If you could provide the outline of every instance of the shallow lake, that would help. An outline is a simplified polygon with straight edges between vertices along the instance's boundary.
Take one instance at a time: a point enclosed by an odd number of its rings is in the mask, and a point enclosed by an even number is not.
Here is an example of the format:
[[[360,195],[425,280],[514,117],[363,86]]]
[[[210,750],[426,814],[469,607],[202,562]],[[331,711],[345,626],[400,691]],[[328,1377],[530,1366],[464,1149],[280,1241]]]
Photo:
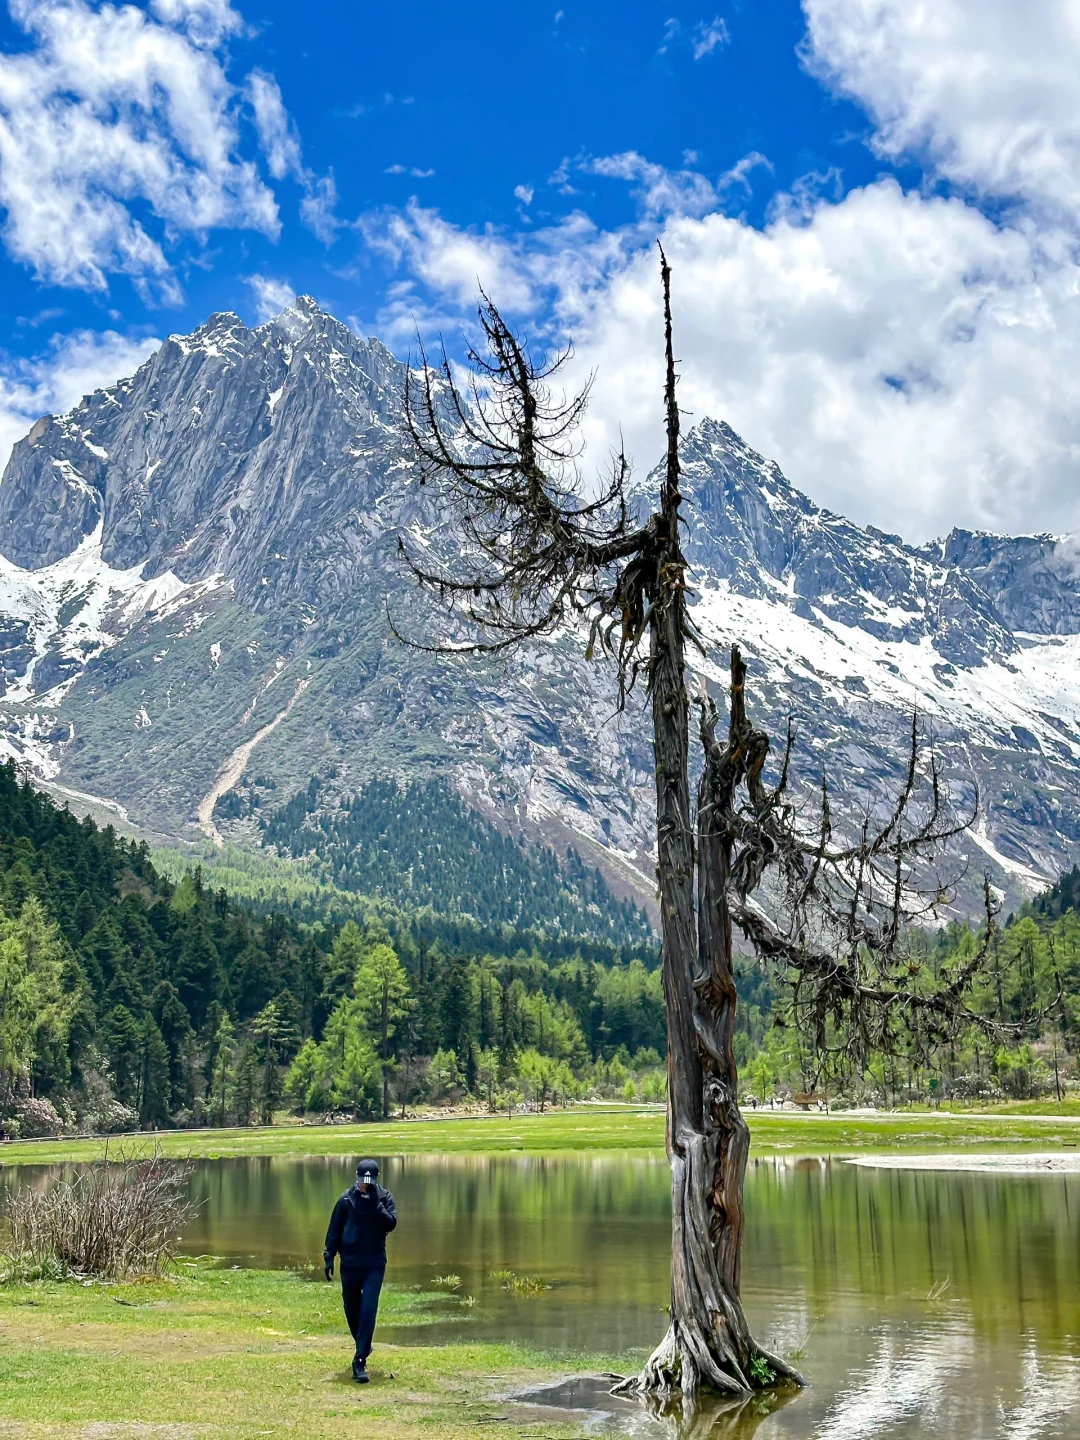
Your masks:
[[[817,1158],[752,1161],[748,1172],[744,1296],[758,1338],[782,1353],[796,1351],[813,1387],[763,1423],[731,1433],[844,1440],[954,1436],[964,1440],[1038,1440],[1080,1436],[1080,1174],[1010,1175],[868,1169]],[[594,1156],[381,1157],[382,1179],[395,1193],[401,1223],[390,1239],[390,1281],[431,1291],[436,1276],[457,1275],[460,1288],[433,1305],[435,1325],[381,1333],[384,1340],[512,1339],[562,1354],[620,1357],[628,1370],[663,1334],[668,1293],[669,1185],[665,1161],[607,1153]],[[199,1162],[191,1181],[200,1209],[185,1235],[184,1249],[245,1265],[281,1267],[321,1264],[322,1239],[332,1202],[352,1178],[348,1159],[272,1157]],[[550,1287],[535,1295],[514,1295],[492,1271],[539,1277]]]

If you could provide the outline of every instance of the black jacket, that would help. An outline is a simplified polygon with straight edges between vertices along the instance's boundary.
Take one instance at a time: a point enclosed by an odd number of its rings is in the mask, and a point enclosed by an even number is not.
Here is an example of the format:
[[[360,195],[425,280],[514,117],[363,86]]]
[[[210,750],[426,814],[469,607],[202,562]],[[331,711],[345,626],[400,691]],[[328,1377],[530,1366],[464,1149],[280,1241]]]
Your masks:
[[[339,1254],[342,1268],[386,1264],[385,1236],[396,1228],[397,1218],[393,1197],[389,1191],[377,1184],[372,1187],[373,1193],[365,1196],[355,1184],[341,1196],[335,1205],[327,1231],[324,1249],[324,1264],[330,1266],[335,1256]]]

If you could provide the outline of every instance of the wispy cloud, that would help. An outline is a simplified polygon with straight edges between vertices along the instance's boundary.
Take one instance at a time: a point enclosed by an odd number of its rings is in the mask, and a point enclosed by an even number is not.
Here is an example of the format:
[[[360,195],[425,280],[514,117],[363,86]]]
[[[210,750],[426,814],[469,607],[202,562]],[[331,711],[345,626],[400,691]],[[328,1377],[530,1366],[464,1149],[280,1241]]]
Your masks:
[[[672,17],[666,20],[661,40],[658,46],[657,54],[665,54],[682,33],[682,26],[676,18]]]
[[[774,168],[772,164],[766,156],[755,150],[740,158],[736,164],[719,176],[716,183],[716,190],[722,195],[734,189],[740,189],[747,193],[751,191],[749,176],[755,169],[762,168],[772,173]]]
[[[575,168],[584,174],[629,182],[644,214],[653,217],[670,214],[702,214],[715,207],[718,201],[717,189],[706,177],[693,169],[673,170],[648,160],[635,150],[609,156],[583,158],[576,162]]]
[[[246,88],[262,150],[272,177],[278,180],[292,178],[300,184],[304,192],[300,207],[301,219],[325,245],[331,244],[340,226],[335,214],[337,195],[333,173],[321,177],[304,164],[299,134],[286,109],[276,79],[262,71],[256,70],[248,76]]]
[[[316,236],[322,243],[329,246],[334,240],[343,223],[336,217],[337,194],[336,185],[333,173],[329,172],[326,176],[317,177],[309,174],[305,186],[305,193],[300,205],[301,220]]]
[[[133,373],[161,343],[160,339],[146,335],[124,335],[112,330],[99,332],[83,329],[55,337],[44,351],[28,359],[17,359],[0,352],[0,474],[6,465],[12,445],[26,434],[33,423],[44,413],[61,414],[73,407],[83,396]]]
[[[253,109],[256,128],[269,171],[274,178],[280,180],[290,176],[299,177],[303,172],[302,151],[298,133],[286,110],[278,84],[272,76],[260,70],[254,70],[247,79],[247,95]]]
[[[273,318],[294,302],[296,295],[294,288],[286,281],[259,274],[245,276],[245,283],[253,290],[257,317],[261,323]]]
[[[670,17],[665,22],[657,53],[666,54],[679,44],[684,44],[691,50],[694,61],[699,61],[730,42],[730,35],[726,24],[722,17],[716,16],[711,20],[701,20],[688,27],[675,17]]]
[[[698,61],[729,42],[730,38],[727,26],[723,19],[717,16],[710,21],[699,21],[695,26],[692,33],[692,45],[694,61]]]

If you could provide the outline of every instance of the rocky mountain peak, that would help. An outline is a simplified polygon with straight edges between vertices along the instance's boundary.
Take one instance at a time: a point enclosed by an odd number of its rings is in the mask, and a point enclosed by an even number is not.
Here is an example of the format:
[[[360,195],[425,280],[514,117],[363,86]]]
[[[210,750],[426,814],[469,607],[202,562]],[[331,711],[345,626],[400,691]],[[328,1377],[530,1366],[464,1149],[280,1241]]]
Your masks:
[[[991,599],[1007,624],[1016,632],[1043,635],[1065,635],[1080,632],[1080,535],[1058,536],[1039,534],[1012,537],[955,528],[944,540],[935,541],[923,551],[967,573]]]
[[[586,662],[569,634],[496,666],[409,653],[388,638],[386,615],[417,603],[393,551],[397,533],[409,525],[456,540],[446,519],[421,508],[401,423],[402,365],[378,339],[362,339],[304,295],[254,329],[224,311],[187,335],[172,335],[134,375],[88,397],[65,417],[42,417],[13,450],[0,493],[0,746],[75,789],[111,795],[162,830],[209,824],[215,798],[252,762],[283,794],[333,770],[341,787],[370,776],[448,774],[474,804],[516,826],[527,820],[554,843],[592,845],[595,853],[650,888],[651,762],[643,729],[628,715],[616,724],[610,673]],[[1080,850],[1080,550],[1068,536],[999,537],[963,530],[922,549],[819,507],[722,420],[704,418],[682,440],[684,513],[695,619],[708,645],[700,676],[720,687],[727,645],[743,642],[760,717],[778,734],[794,712],[800,724],[800,766],[830,762],[844,802],[862,808],[891,783],[913,708],[933,722],[944,764],[984,795],[970,873],[988,863],[1004,889],[1051,875]],[[634,482],[635,506],[653,503],[660,474]]]
[[[726,585],[733,592],[787,609],[814,624],[856,628],[880,640],[901,643],[929,642],[943,664],[979,665],[989,658],[1003,659],[1017,650],[1017,642],[992,602],[960,565],[937,562],[884,532],[863,529],[812,502],[790,484],[777,465],[756,453],[727,423],[706,418],[687,434],[683,449],[684,491],[695,518],[688,528],[688,553],[695,574]]]
[[[313,578],[312,552],[327,557],[383,487],[370,462],[402,447],[398,428],[402,367],[380,342],[361,340],[308,297],[301,297],[274,319],[252,331],[232,312],[218,312],[189,335],[172,335],[132,378],[88,397],[63,421],[45,417],[14,450],[0,485],[0,553],[27,570],[56,563],[101,525],[102,558],[119,569],[146,564],[154,574],[170,568],[187,580],[219,570],[260,606],[279,593],[282,566],[294,574],[298,551]]]

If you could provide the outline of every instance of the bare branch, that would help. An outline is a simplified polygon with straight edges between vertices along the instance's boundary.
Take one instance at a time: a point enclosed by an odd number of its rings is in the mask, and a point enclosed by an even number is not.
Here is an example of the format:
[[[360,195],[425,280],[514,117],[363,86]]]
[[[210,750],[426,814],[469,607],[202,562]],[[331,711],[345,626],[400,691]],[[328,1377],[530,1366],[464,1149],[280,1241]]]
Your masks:
[[[955,815],[931,750],[924,762],[917,720],[913,718],[902,783],[884,821],[874,826],[868,809],[854,843],[835,845],[829,788],[822,776],[817,824],[806,829],[786,795],[792,743],[790,728],[779,783],[771,791],[762,780],[769,739],[748,722],[745,703],[745,665],[737,646],[732,648],[728,742],[722,750],[716,739],[717,715],[712,701],[703,702],[700,730],[705,762],[699,813],[703,865],[708,834],[721,834],[726,851],[725,880],[730,918],[757,956],[776,971],[790,989],[789,1015],[810,1040],[821,1066],[841,1058],[846,1067],[865,1065],[872,1054],[892,1054],[903,1044],[941,1045],[969,1026],[1002,1040],[1020,1030],[980,1014],[967,1000],[984,969],[996,935],[996,910],[988,883],[984,884],[985,924],[979,947],[954,973],[933,984],[915,960],[907,941],[911,920],[934,912],[951,891],[936,878],[927,885],[926,864],[975,818]],[[765,906],[752,897],[759,887],[769,902]],[[784,918],[769,918],[770,907]]]

